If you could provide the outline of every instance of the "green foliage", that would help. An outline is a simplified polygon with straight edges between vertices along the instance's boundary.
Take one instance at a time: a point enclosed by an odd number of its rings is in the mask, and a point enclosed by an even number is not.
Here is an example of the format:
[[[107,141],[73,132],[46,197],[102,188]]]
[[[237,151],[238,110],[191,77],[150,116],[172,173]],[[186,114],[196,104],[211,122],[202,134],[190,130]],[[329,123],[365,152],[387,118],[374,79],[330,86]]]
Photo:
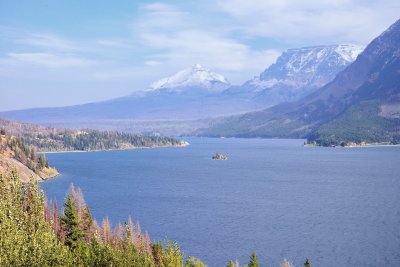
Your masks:
[[[25,142],[36,147],[41,151],[87,151],[106,150],[117,149],[140,148],[166,146],[176,146],[180,144],[180,141],[173,138],[156,136],[145,136],[127,133],[123,133],[111,131],[102,131],[85,129],[81,131],[66,130],[47,133],[40,133],[36,134],[28,133],[23,133],[22,137]]]
[[[23,185],[16,173],[10,173],[12,174],[0,177],[0,266],[68,266],[70,258],[68,250],[57,239],[51,230],[51,226],[44,218],[43,194],[38,188],[37,184],[32,180],[29,184]]]
[[[308,143],[323,146],[339,146],[358,145],[366,143],[379,143],[396,144],[400,143],[400,119],[389,119],[379,116],[380,108],[380,101],[364,101],[352,106],[336,119],[323,125],[308,137]]]
[[[163,259],[163,265],[167,267],[183,267],[183,255],[180,250],[179,246],[175,243],[168,242],[167,247],[164,252]]]
[[[235,267],[235,265],[233,261],[231,260],[230,260],[227,266],[228,267]]]
[[[77,244],[84,236],[84,232],[79,228],[79,224],[80,222],[78,216],[78,211],[77,211],[75,203],[70,195],[68,195],[65,203],[64,204],[64,216],[61,217],[61,221],[64,227],[65,231],[65,244],[73,249],[75,249],[77,245]]]
[[[256,267],[260,266],[258,264],[258,258],[255,252],[253,252],[250,257],[250,263],[249,261],[248,267]]]
[[[38,156],[37,153],[36,147],[27,144],[20,138],[12,136],[0,136],[0,154],[4,153],[11,152],[11,157],[12,157],[20,162],[36,173],[38,173],[45,168],[49,168],[48,162],[44,154]]]
[[[49,166],[45,154],[43,154],[39,156],[38,160],[39,168],[42,169]]]
[[[22,184],[17,174],[13,172],[8,175],[0,177],[0,266],[104,266],[161,267],[205,267],[206,265],[199,260],[191,257],[185,261],[184,256],[177,244],[169,242],[165,249],[161,243],[151,243],[149,235],[141,232],[139,224],[134,225],[130,219],[123,228],[119,223],[113,231],[107,219],[101,228],[91,217],[89,209],[85,202],[81,191],[72,186],[63,206],[63,215],[59,218],[56,201],[52,212],[45,199],[44,195],[33,180],[28,184]]]
[[[203,263],[203,262],[198,259],[193,257],[189,257],[186,261],[184,265],[184,267],[207,267],[207,265]]]

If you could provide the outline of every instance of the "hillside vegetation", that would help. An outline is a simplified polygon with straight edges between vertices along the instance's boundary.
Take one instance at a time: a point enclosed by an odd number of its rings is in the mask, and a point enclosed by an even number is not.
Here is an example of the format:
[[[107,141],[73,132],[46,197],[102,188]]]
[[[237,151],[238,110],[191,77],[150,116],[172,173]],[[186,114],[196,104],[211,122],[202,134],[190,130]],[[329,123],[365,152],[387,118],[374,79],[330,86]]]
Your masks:
[[[114,131],[103,131],[87,129],[81,130],[75,130],[60,128],[50,128],[32,124],[22,123],[0,119],[0,128],[4,129],[6,132],[19,137],[26,144],[37,147],[39,151],[44,152],[71,151],[92,151],[101,150],[124,149],[167,147],[184,146],[188,143],[170,137],[150,136],[145,136],[127,133],[122,133]]]
[[[316,132],[309,136],[308,143],[324,146],[351,146],[367,144],[393,144],[395,145],[400,143],[400,119],[390,119],[380,116],[379,117],[380,109],[378,101],[365,101],[351,107],[339,117],[332,121],[323,125],[315,131]]]
[[[32,177],[36,179],[45,179],[59,175],[55,168],[50,167],[45,155],[44,154],[38,155],[36,147],[25,144],[21,138],[6,135],[4,130],[0,130],[0,173],[6,173],[14,169],[18,170],[23,181],[26,182]]]

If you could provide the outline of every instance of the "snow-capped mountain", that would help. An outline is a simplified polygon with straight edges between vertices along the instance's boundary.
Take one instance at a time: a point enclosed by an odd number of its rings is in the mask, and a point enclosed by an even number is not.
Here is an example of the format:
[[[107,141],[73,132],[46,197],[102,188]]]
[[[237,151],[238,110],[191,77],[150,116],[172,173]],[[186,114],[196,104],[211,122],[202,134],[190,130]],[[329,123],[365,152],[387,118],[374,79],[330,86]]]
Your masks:
[[[229,82],[225,77],[220,74],[213,72],[207,68],[204,67],[199,64],[195,64],[193,67],[180,71],[174,75],[159,80],[151,84],[148,90],[173,89],[178,90],[182,90],[186,88],[193,88],[193,87],[206,89],[211,90],[221,90],[225,89],[230,86]]]
[[[357,56],[356,60],[336,75],[334,79],[307,96],[291,103],[283,103],[267,109],[238,116],[231,117],[219,123],[213,125],[210,129],[198,132],[202,135],[215,136],[266,137],[305,138],[322,145],[334,145],[354,143],[375,143],[384,142],[398,144],[400,135],[400,20],[398,20],[384,32],[376,38]],[[353,60],[360,49],[343,46],[328,48],[329,57],[325,57],[325,62],[318,61],[318,54],[312,49],[303,56],[296,56],[297,60],[293,61],[288,59],[293,58],[293,50],[287,51],[286,60],[282,57],[276,64],[267,69],[259,78],[266,80],[275,78],[283,80],[299,72],[307,74],[304,70],[317,71],[325,75],[326,68],[333,66],[333,70],[338,68],[348,60]],[[305,55],[314,55],[311,60]],[[280,73],[284,74],[279,78]]]
[[[303,95],[308,93],[314,89],[321,87],[333,79],[337,73],[341,71],[356,59],[357,55],[362,52],[363,47],[352,45],[328,45],[324,46],[318,46],[290,49],[286,51],[277,59],[276,63],[272,65],[258,76],[247,82],[244,85],[252,88],[257,91],[261,91],[267,89],[276,89],[289,91],[286,93],[297,95]]]
[[[354,59],[362,49],[354,46],[335,45],[333,46],[321,46],[295,49],[291,49],[283,53],[276,62],[257,77],[240,86],[232,86],[223,76],[197,64],[190,68],[180,71],[174,75],[154,82],[146,89],[139,91],[128,96],[101,102],[60,108],[47,108],[6,112],[0,113],[3,117],[29,122],[42,123],[50,125],[65,126],[71,125],[85,127],[89,121],[90,125],[103,122],[105,126],[113,121],[119,123],[122,119],[134,122],[153,121],[192,120],[219,117],[263,109],[287,101],[292,101],[315,90],[319,86],[329,82]]]

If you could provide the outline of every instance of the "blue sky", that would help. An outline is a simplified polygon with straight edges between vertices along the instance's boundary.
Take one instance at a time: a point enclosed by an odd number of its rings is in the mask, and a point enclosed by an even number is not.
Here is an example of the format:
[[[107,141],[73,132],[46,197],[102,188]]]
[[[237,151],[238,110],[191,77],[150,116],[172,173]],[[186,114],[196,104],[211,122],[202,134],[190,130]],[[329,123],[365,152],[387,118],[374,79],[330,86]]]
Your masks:
[[[282,0],[278,1],[256,0],[148,1],[129,0],[112,1],[102,0],[93,1],[63,0],[0,0],[0,110],[6,110],[46,106],[62,106],[104,100],[129,94],[134,91],[144,89],[152,82],[198,63],[222,74],[234,84],[240,84],[258,74],[273,62],[280,53],[288,48],[314,45],[343,43],[365,45],[399,18],[400,10],[400,1],[320,0]]]

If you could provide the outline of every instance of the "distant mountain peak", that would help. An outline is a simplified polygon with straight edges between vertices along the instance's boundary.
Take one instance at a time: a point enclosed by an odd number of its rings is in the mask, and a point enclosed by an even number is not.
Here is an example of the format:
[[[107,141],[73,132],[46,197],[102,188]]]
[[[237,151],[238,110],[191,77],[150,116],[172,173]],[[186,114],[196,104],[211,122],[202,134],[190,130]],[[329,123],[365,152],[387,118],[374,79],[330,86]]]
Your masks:
[[[289,49],[283,53],[274,64],[273,64],[257,77],[245,83],[260,90],[266,89],[275,86],[283,86],[287,88],[298,89],[306,87],[309,88],[317,88],[325,84],[334,78],[337,73],[342,70],[356,59],[358,55],[363,51],[363,47],[354,45],[341,44],[337,45],[323,45],[306,47]]]
[[[228,80],[223,76],[206,68],[199,64],[195,64],[190,68],[185,69],[180,71],[173,75],[159,80],[151,84],[149,88],[150,90],[167,89],[172,89],[186,87],[204,87],[208,89],[215,87],[228,87],[230,84]]]

